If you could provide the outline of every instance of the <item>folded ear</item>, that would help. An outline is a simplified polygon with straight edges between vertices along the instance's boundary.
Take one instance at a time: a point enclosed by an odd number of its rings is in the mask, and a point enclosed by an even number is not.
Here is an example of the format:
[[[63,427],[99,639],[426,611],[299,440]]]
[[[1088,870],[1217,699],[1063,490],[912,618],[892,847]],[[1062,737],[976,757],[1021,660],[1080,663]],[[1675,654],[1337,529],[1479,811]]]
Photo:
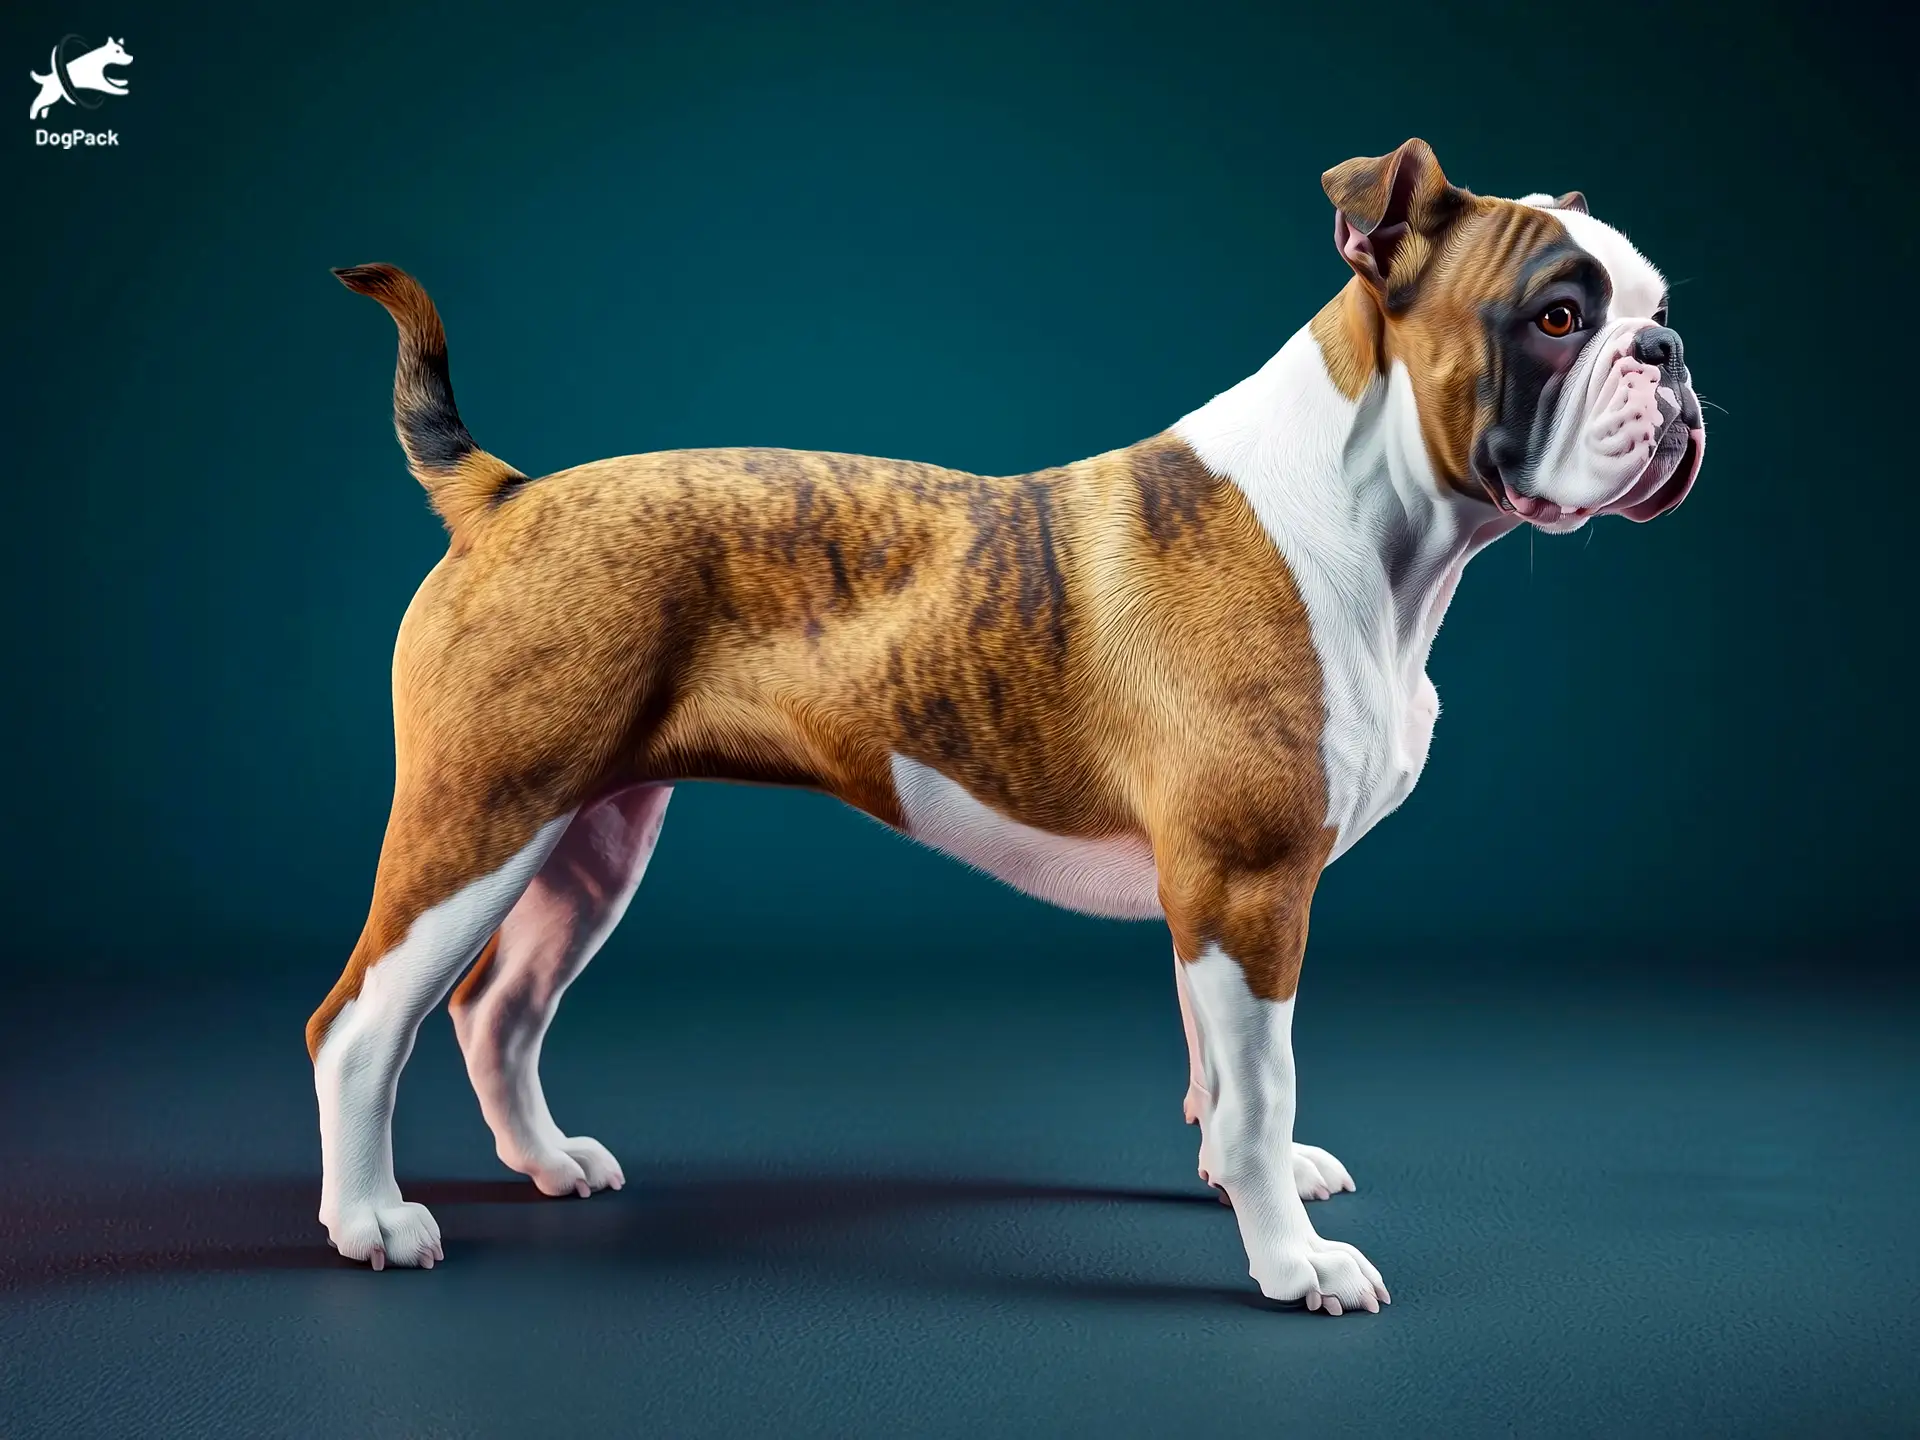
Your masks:
[[[1431,251],[1430,238],[1465,210],[1469,193],[1448,183],[1430,146],[1415,137],[1385,156],[1352,159],[1324,173],[1322,185],[1336,209],[1335,240],[1340,254],[1382,302],[1417,275]],[[1395,263],[1400,261],[1402,274],[1395,275]]]
[[[1587,200],[1582,192],[1576,190],[1560,195],[1554,202],[1554,208],[1573,211],[1584,214],[1590,213]]]

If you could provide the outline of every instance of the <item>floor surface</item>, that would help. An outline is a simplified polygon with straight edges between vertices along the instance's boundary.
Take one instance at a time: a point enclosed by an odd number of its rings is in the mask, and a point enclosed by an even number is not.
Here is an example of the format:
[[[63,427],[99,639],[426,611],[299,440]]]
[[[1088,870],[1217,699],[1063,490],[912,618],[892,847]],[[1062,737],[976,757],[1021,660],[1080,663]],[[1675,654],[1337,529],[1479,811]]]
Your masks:
[[[562,1124],[610,1145],[631,1181],[621,1194],[549,1202],[495,1164],[442,1013],[429,1020],[402,1087],[396,1146],[404,1189],[436,1209],[448,1257],[434,1272],[371,1272],[333,1257],[316,1222],[317,1146],[300,1028],[317,992],[286,982],[157,993],[37,990],[7,1018],[0,1103],[0,1436],[915,1435],[1887,1435],[1920,1433],[1915,1006],[1891,995],[1821,997],[1793,985],[1735,997],[1714,986],[1495,981],[1424,997],[1366,976],[1306,986],[1299,1017],[1303,1136],[1343,1158],[1361,1189],[1311,1209],[1322,1233],[1357,1243],[1384,1271],[1396,1302],[1380,1316],[1327,1317],[1266,1307],[1248,1282],[1232,1219],[1194,1179],[1195,1132],[1179,1123],[1185,1064],[1170,976],[959,987],[930,1003],[927,977],[829,990],[667,983],[636,973],[583,979],[548,1043],[547,1089]]]

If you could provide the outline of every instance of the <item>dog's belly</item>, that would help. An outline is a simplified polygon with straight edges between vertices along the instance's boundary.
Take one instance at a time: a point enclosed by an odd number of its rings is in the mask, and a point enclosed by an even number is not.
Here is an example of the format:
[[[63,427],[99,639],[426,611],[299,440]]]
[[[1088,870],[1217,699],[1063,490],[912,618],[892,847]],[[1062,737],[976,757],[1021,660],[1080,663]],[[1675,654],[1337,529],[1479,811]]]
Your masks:
[[[1162,916],[1152,849],[1144,838],[1080,839],[1043,832],[1000,814],[933,769],[896,754],[891,760],[892,773],[906,832],[916,840],[990,874],[1019,890],[1067,909],[1113,918],[1142,919]]]

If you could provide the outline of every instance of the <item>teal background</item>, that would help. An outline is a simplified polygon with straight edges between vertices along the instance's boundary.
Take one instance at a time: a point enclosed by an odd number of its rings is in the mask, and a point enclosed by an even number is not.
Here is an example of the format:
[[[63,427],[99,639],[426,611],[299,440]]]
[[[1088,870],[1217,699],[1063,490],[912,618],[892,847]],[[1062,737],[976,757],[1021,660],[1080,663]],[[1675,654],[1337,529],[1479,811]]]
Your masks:
[[[1835,6],[864,4],[162,6],[151,0],[30,0],[0,8],[0,242],[6,285],[0,365],[0,721],[8,741],[0,871],[0,1435],[13,1436],[645,1436],[1912,1435],[1920,1432],[1913,844],[1910,282],[1917,244],[1910,25]],[[1255,1298],[1232,1219],[1197,1182],[1165,933],[1049,911],[813,795],[689,786],[628,922],[562,1008],[542,1068],[559,1122],[609,1144],[632,1183],[584,1202],[547,1202],[497,1164],[443,1016],[424,1024],[395,1119],[399,1179],[442,1223],[446,1266],[377,1276],[334,1258],[313,1218],[320,1171],[303,1026],[361,926],[392,779],[387,676],[394,628],[443,540],[390,435],[391,325],[326,271],[379,258],[416,270],[447,316],[459,403],[479,441],[532,474],[626,450],[733,443],[845,448],[1013,472],[1152,434],[1263,362],[1342,282],[1319,172],[1418,134],[1458,182],[1490,194],[1580,188],[1665,269],[1713,432],[1702,482],[1672,518],[1499,544],[1469,570],[1431,661],[1445,708],[1421,788],[1322,884],[1297,1029],[1302,1138],[1339,1154],[1361,1186],[1310,1213],[1381,1266],[1396,1302],[1378,1318],[1278,1314]],[[116,149],[36,151],[26,75],[65,33],[125,38],[132,94],[62,123],[115,127]]]
[[[1901,514],[1912,407],[1911,328],[1874,287],[1912,264],[1914,168],[1889,55],[1827,31],[1812,8],[1636,9],[1551,31],[1533,6],[1449,16],[1425,5],[1158,10],[1134,6],[299,7],[259,12],[87,3],[8,8],[0,49],[20,69],[61,32],[126,34],[132,93],[85,118],[121,133],[113,151],[36,151],[23,118],[0,149],[10,220],[3,399],[11,478],[5,667],[14,755],[5,886],[11,946],[76,965],[263,966],[290,952],[345,954],[361,920],[391,781],[387,665],[398,616],[443,544],[387,428],[392,332],[327,267],[384,258],[420,274],[446,315],[459,404],[480,442],[534,474],[614,453],[729,443],[845,449],[1017,472],[1149,435],[1259,365],[1342,281],[1319,171],[1422,134],[1455,181],[1490,194],[1580,188],[1666,271],[1712,432],[1703,480],[1681,513],[1644,529],[1613,520],[1569,539],[1512,537],[1472,566],[1432,657],[1445,713],[1418,793],[1326,879],[1314,920],[1320,946],[1402,951],[1595,941],[1859,955],[1911,923],[1910,598]],[[1159,935],[1049,913],[816,798],[710,787],[680,795],[641,913],[658,946],[830,945],[845,963],[894,952],[923,926],[959,942],[1042,934],[1047,953],[1163,957]]]

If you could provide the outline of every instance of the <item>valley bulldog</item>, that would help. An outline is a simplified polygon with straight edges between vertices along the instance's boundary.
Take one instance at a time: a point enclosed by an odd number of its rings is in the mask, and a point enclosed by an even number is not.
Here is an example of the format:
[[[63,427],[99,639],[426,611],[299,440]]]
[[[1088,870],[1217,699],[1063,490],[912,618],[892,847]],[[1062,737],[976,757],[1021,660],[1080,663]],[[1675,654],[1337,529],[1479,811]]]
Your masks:
[[[1351,1245],[1319,1235],[1304,1203],[1354,1186],[1333,1155],[1295,1140],[1294,999],[1318,875],[1409,794],[1425,762],[1439,704],[1425,661],[1465,563],[1523,523],[1561,534],[1606,514],[1645,522],[1681,504],[1703,459],[1704,426],[1660,273],[1576,194],[1498,200],[1456,188],[1420,139],[1323,175],[1348,283],[1257,372],[1139,444],[1030,474],[993,478],[922,463],[774,449],[694,449],[608,459],[532,479],[477,447],[454,408],[442,322],[418,283],[385,264],[336,272],[398,322],[395,427],[452,540],[402,620],[392,667],[397,781],[367,922],[343,974],[308,1025],[325,1166],[319,1215],[339,1253],[373,1265],[430,1266],[444,1257],[436,1220],[397,1187],[390,1145],[396,1084],[423,1016],[445,997],[498,1157],[551,1196],[585,1195],[625,1183],[608,1149],[557,1124],[541,1091],[540,1048],[563,993],[613,930],[642,879],[676,782],[718,780],[814,788],[1037,897],[1089,914],[1166,920],[1190,1056],[1185,1116],[1200,1126],[1199,1175],[1230,1202],[1260,1291],[1335,1316],[1389,1302],[1379,1269]]]

